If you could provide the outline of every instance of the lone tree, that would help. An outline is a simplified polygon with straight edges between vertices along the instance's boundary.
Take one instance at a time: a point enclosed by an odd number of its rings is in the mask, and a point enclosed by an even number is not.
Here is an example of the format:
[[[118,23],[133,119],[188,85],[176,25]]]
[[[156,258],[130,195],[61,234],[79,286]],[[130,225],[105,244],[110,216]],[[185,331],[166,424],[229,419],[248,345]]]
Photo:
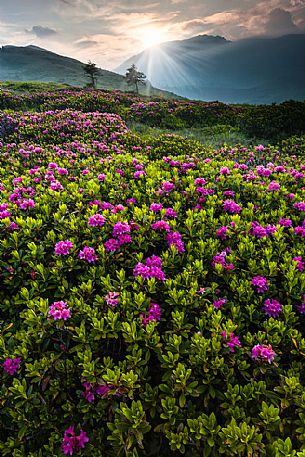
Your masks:
[[[141,84],[146,85],[146,78],[145,74],[137,70],[137,68],[134,63],[129,69],[128,67],[125,77],[127,84],[131,86],[135,86],[136,89],[136,93],[139,93],[139,89],[138,85]]]
[[[89,87],[96,88],[97,80],[97,76],[99,73],[99,69],[97,68],[95,63],[93,63],[89,60],[87,64],[83,67],[85,75],[91,81],[86,85]]]

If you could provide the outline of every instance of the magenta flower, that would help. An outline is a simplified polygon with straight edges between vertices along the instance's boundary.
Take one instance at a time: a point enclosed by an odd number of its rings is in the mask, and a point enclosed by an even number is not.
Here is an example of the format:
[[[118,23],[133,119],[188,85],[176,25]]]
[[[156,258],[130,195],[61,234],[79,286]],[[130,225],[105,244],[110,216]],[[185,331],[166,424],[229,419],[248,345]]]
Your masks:
[[[267,190],[270,191],[279,191],[281,186],[280,185],[280,184],[275,181],[271,181],[269,185],[268,186]]]
[[[82,392],[81,396],[85,398],[89,403],[93,402],[95,398],[93,387],[94,387],[93,384],[92,384],[88,382],[85,382],[82,384],[86,391]]]
[[[278,222],[278,224],[284,227],[292,227],[292,223],[291,219],[280,218]]]
[[[17,371],[19,368],[21,362],[21,358],[19,357],[12,359],[6,358],[6,359],[3,363],[3,367],[6,372],[11,375],[14,375]]]
[[[305,267],[305,263],[302,258],[301,256],[296,256],[298,257],[294,257],[293,260],[294,261],[296,262],[296,266],[298,270],[298,271],[302,272],[303,271]]]
[[[114,225],[112,233],[114,237],[116,237],[124,233],[128,233],[132,230],[131,229],[130,225],[126,222],[121,222],[119,221]]]
[[[155,278],[161,281],[165,281],[166,279],[164,272],[162,270],[162,263],[161,259],[157,256],[150,256],[152,257],[146,259],[144,264],[140,262],[134,267],[133,274],[136,277],[140,276],[144,279]]]
[[[119,302],[119,292],[108,292],[106,296],[105,297],[106,303],[112,306],[116,306]]]
[[[266,301],[265,299],[263,310],[264,310],[266,315],[273,317],[278,317],[280,314],[282,310],[282,306],[277,300],[273,299],[267,299]]]
[[[92,227],[102,227],[105,223],[105,217],[100,214],[95,214],[91,216],[90,216],[88,220],[88,224]]]
[[[252,278],[252,280],[251,284],[255,287],[256,287],[258,293],[263,293],[267,291],[268,289],[267,279],[264,277],[260,276],[256,276]]]
[[[171,192],[175,187],[176,186],[172,183],[168,181],[165,181],[162,185],[162,190],[166,192]]]
[[[106,252],[114,252],[120,248],[120,242],[117,240],[112,238],[105,242],[104,245]]]
[[[55,246],[55,254],[58,255],[68,255],[73,247],[73,243],[71,241],[67,240],[66,241],[62,241],[58,242]]]
[[[297,307],[298,311],[302,314],[305,314],[305,293],[303,296],[302,302],[299,306],[298,304]]]
[[[228,199],[223,202],[223,207],[224,211],[228,212],[232,214],[237,213],[235,214],[239,214],[241,211],[241,207],[235,202],[232,200]]]
[[[73,455],[73,451],[78,452],[83,448],[84,448],[86,443],[89,442],[89,438],[87,436],[86,432],[84,432],[81,428],[78,437],[75,432],[75,426],[73,425],[69,427],[68,428],[64,433],[64,436],[62,444],[62,450],[65,455]]]
[[[180,233],[178,232],[169,232],[166,237],[166,241],[167,241],[169,247],[172,246],[174,246],[177,250],[179,254],[181,254],[185,251],[184,242],[182,241],[182,237]]]
[[[257,344],[252,349],[252,351],[251,356],[253,360],[262,361],[266,361],[271,364],[271,363],[274,359],[276,355],[276,354],[273,350],[271,345]]]
[[[167,222],[163,220],[159,220],[159,221],[154,222],[151,226],[152,229],[156,231],[162,230],[169,231],[170,231],[170,227],[168,223]]]
[[[48,315],[53,317],[55,321],[61,319],[66,320],[71,317],[69,308],[67,308],[67,303],[63,301],[58,301],[60,302],[54,302],[49,308],[49,310]]]
[[[226,232],[227,234],[228,228],[227,226],[223,226],[219,228],[216,232],[217,237],[218,237],[223,240],[227,239]]]
[[[147,317],[146,315],[141,314],[142,321],[142,325],[145,326],[147,325],[149,321],[160,321],[161,317],[161,309],[159,305],[155,303],[151,303],[150,306]]]
[[[235,351],[235,347],[240,347],[241,345],[239,338],[239,337],[234,335],[234,333],[227,334],[226,332],[222,332],[221,335],[226,341],[225,342],[226,346],[229,348],[230,352],[234,352]]]
[[[214,308],[219,309],[226,303],[226,299],[225,298],[221,298],[217,300],[212,301],[214,302],[213,303]]]
[[[162,206],[164,205],[156,203],[152,203],[150,206],[150,211],[157,212],[162,211],[160,210],[164,207]]]
[[[98,257],[95,252],[94,248],[86,246],[85,246],[83,250],[80,251],[78,257],[83,260],[85,260],[89,263],[95,263],[98,259]]]

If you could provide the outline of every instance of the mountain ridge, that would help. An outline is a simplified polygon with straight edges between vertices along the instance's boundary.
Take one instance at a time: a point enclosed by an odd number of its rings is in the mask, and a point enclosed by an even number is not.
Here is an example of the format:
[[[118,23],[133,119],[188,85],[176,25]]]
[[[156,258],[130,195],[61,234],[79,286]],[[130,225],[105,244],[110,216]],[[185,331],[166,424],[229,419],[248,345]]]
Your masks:
[[[255,37],[234,41],[223,39],[214,42],[218,45],[209,45],[208,40],[201,36],[193,37],[189,39],[162,43],[159,47],[150,48],[128,59],[115,69],[119,73],[123,72],[125,68],[133,63],[144,72],[152,83],[164,89],[173,91],[181,96],[209,101],[216,100],[228,103],[267,103],[280,102],[291,99],[300,100],[305,100],[305,34],[293,34],[280,37]],[[211,44],[216,37],[211,37]]]

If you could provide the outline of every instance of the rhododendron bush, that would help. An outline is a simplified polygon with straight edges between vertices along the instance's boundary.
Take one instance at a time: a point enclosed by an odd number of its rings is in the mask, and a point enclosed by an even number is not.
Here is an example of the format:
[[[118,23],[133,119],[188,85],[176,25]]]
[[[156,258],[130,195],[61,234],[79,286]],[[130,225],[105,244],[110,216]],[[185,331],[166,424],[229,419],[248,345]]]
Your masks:
[[[155,139],[138,136],[129,131],[121,117],[115,114],[66,110],[6,114],[6,133],[0,144],[0,325],[1,394],[0,399],[0,452],[2,456],[35,457],[69,455],[92,456],[254,456],[305,456],[305,337],[305,140],[295,138],[273,147],[205,149],[198,143],[171,135]]]

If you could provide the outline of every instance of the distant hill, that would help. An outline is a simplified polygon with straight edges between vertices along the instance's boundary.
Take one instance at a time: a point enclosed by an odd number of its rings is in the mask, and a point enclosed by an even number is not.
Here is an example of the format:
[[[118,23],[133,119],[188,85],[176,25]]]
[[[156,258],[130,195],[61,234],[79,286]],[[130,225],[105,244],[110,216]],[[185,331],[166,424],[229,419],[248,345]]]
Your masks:
[[[83,63],[73,58],[62,56],[36,46],[31,45],[26,47],[10,46],[6,46],[0,47],[0,81],[27,81],[52,82],[84,87],[89,81],[84,74]],[[98,78],[98,87],[103,89],[130,90],[130,87],[126,84],[122,75],[101,68]],[[146,86],[140,86],[140,93],[148,95],[159,96],[167,98],[180,98],[174,94],[154,88],[148,82]]]
[[[291,99],[298,100],[305,100],[305,34],[300,34],[271,38],[264,37],[247,39],[231,42],[219,36],[202,35],[185,40],[166,42],[148,49],[126,61],[115,70],[121,74],[133,63],[146,74],[152,84],[166,90],[172,91],[182,96],[194,99],[211,100],[217,100],[229,103],[267,103],[280,102]]]

